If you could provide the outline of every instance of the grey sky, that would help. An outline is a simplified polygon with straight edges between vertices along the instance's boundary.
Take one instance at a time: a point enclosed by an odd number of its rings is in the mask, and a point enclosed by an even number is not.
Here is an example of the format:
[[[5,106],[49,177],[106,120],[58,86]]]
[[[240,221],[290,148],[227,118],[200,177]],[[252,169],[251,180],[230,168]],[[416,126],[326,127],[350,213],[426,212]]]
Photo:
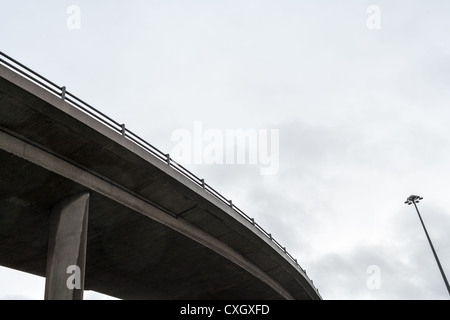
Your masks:
[[[256,165],[185,165],[253,217],[295,256],[319,289],[324,299],[447,299],[448,295],[415,211],[402,203],[412,192],[422,195],[421,211],[446,273],[450,276],[450,214],[445,202],[450,179],[450,44],[448,40],[450,4],[444,1],[279,1],[257,0],[224,1],[204,0],[180,1],[10,1],[0,0],[0,49],[119,121],[163,151],[168,152],[175,146],[170,136],[175,129],[183,128],[193,131],[194,121],[201,121],[205,129],[280,129],[279,172],[272,176],[261,176]],[[43,298],[43,279],[30,280],[22,275],[0,268],[0,298],[20,296],[35,299]],[[381,11],[381,30],[369,30],[366,25],[368,5],[377,5]],[[67,29],[67,7],[77,5],[81,11],[80,29]],[[381,281],[380,289],[369,289],[367,267],[379,266]]]

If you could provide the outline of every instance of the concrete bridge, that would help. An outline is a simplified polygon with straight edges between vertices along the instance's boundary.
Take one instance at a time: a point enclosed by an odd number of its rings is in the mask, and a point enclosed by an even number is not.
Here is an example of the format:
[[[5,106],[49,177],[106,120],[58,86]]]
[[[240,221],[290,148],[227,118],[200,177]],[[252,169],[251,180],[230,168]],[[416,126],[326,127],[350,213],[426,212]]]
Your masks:
[[[0,54],[0,265],[46,277],[45,299],[82,299],[84,288],[123,299],[321,299],[320,294],[299,264],[273,237],[232,203],[207,184],[119,123],[111,119],[60,87],[4,54]]]

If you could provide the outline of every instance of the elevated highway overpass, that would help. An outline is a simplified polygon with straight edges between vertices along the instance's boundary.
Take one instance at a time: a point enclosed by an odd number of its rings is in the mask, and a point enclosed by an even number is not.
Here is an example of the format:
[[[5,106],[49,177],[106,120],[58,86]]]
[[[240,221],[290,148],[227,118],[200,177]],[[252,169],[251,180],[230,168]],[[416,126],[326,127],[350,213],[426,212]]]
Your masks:
[[[108,117],[60,87],[4,54],[0,54],[0,265],[46,277],[45,299],[83,299],[83,290],[88,289],[123,299],[321,299],[320,294],[298,262],[267,232],[252,219],[210,186],[119,123]],[[75,265],[79,270],[69,269]]]

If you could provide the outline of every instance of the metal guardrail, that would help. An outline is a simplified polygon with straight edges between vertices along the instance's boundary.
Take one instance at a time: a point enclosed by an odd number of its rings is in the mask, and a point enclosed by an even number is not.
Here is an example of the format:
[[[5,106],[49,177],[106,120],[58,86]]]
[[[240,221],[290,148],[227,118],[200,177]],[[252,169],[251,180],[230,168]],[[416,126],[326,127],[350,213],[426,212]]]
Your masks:
[[[186,177],[204,190],[229,207],[249,222],[281,250],[282,250],[289,259],[306,275],[306,271],[300,266],[295,258],[277,241],[252,218],[246,214],[229,200],[198,177],[176,161],[170,158],[170,155],[164,153],[125,127],[125,124],[121,124],[93,107],[66,90],[66,87],[61,87],[52,82],[19,62],[0,51],[0,63],[57,96],[94,118],[136,144],[172,168]],[[314,287],[312,280],[307,277],[314,289],[318,292],[319,290]]]

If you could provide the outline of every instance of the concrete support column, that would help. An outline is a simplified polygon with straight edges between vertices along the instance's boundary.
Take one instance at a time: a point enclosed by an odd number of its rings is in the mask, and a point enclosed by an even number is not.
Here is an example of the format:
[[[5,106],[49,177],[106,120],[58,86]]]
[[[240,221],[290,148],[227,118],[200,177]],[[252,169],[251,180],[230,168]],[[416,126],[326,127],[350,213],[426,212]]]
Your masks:
[[[86,260],[87,230],[89,201],[90,193],[83,193],[68,197],[55,204],[50,213],[49,234],[49,243],[47,259],[45,298],[47,300],[82,300],[84,291],[85,268]]]

